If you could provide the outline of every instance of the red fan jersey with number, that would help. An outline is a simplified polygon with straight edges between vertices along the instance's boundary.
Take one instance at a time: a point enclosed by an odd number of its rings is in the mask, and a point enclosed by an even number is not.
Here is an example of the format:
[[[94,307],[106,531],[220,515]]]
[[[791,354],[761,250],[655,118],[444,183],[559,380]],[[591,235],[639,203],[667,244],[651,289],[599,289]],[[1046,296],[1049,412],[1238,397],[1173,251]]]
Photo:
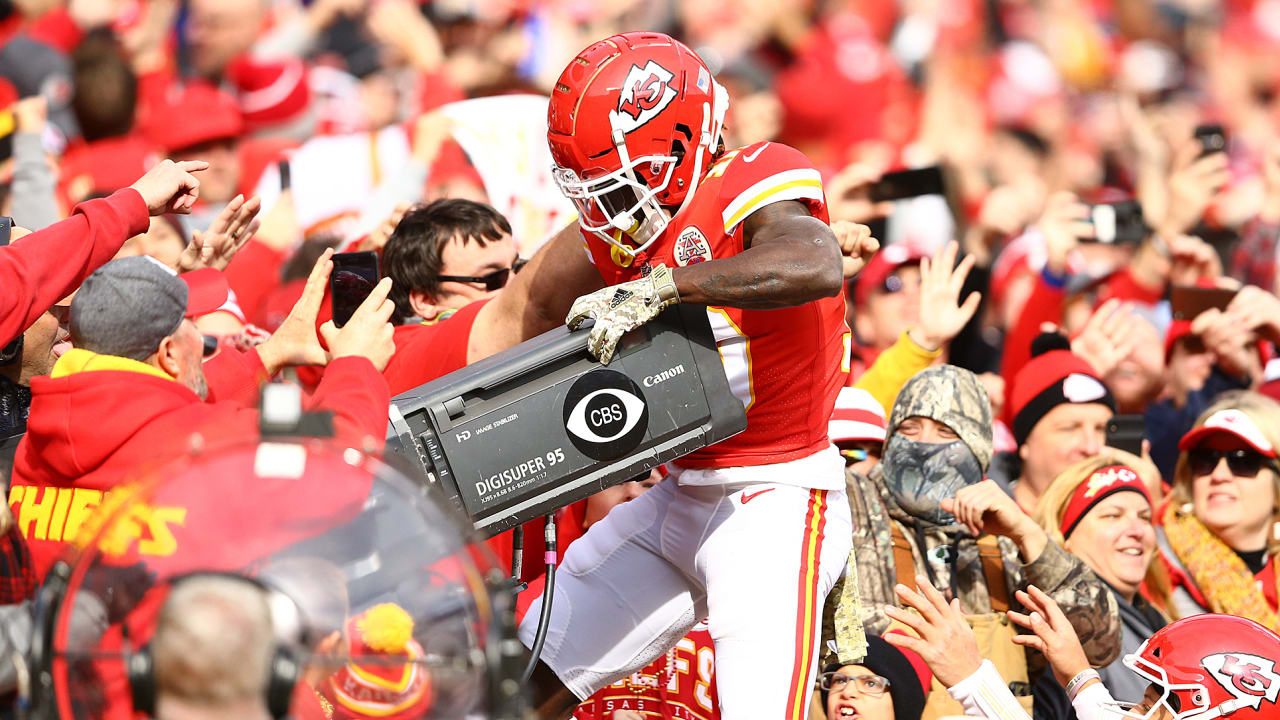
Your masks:
[[[628,710],[649,718],[661,718],[665,720],[719,720],[717,687],[714,672],[714,644],[704,622],[698,624],[670,650],[639,671],[618,682],[601,689],[577,707],[573,716],[575,720],[610,720],[618,710]]]
[[[835,296],[784,309],[762,310],[708,306],[707,310],[731,389],[747,409],[748,427],[743,433],[679,459],[679,465],[691,468],[712,468],[782,463],[811,455],[829,445],[827,425],[839,390],[846,380],[851,336],[846,322],[843,296]],[[743,251],[743,221],[754,212],[773,203],[789,200],[803,202],[813,216],[829,223],[820,176],[803,154],[789,146],[763,141],[725,154],[708,170],[687,206],[673,219],[649,248],[632,259],[597,238],[584,238],[589,257],[608,285],[636,279],[659,262],[673,268],[730,257]]]

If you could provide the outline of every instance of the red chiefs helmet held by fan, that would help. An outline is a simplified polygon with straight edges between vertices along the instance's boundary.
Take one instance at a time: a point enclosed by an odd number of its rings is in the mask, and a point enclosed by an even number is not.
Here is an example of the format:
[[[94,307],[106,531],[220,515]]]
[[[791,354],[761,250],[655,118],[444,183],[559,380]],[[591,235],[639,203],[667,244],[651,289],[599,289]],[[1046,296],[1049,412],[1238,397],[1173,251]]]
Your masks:
[[[1235,720],[1268,720],[1280,717],[1280,674],[1276,666],[1280,658],[1280,636],[1255,621],[1230,615],[1204,614],[1189,617],[1169,625],[1155,633],[1136,652],[1124,658],[1124,664],[1139,675],[1162,688],[1162,695],[1152,711],[1164,704],[1175,720],[1209,720],[1220,717]]]
[[[574,58],[555,83],[548,110],[548,140],[555,163],[553,175],[562,192],[578,206],[580,227],[632,256],[648,247],[669,221],[693,195],[718,146],[728,102],[727,92],[713,79],[705,63],[687,46],[662,33],[632,32],[613,36],[589,46]]]

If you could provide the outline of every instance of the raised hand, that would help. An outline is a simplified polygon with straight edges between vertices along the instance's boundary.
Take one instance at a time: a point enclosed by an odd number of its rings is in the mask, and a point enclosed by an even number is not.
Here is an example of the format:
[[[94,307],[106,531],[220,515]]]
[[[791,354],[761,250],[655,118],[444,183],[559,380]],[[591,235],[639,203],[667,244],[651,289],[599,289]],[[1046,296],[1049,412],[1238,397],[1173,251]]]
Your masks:
[[[1212,308],[1201,313],[1192,321],[1191,332],[1201,338],[1208,350],[1214,354],[1217,364],[1227,373],[1241,377],[1257,378],[1261,373],[1260,361],[1252,346],[1257,337],[1251,322],[1237,313],[1225,312]]]
[[[1031,562],[1038,558],[1048,541],[1045,533],[994,480],[988,479],[958,490],[953,498],[944,498],[940,504],[943,510],[952,514],[975,538],[988,533],[1010,538],[1016,542],[1025,560]]]
[[[1245,286],[1239,290],[1228,306],[1226,313],[1239,321],[1242,325],[1273,342],[1280,342],[1280,299],[1273,294],[1255,286]]]
[[[1031,630],[1035,635],[1020,634],[1013,637],[1013,643],[1037,650],[1047,658],[1060,685],[1065,688],[1077,674],[1091,667],[1075,630],[1056,603],[1050,596],[1034,586],[1029,586],[1027,591],[1017,591],[1016,598],[1030,613],[1026,614],[1011,610],[1006,613],[1011,621],[1021,627]]]
[[[1184,235],[1167,240],[1171,257],[1171,267],[1169,275],[1169,283],[1179,285],[1193,285],[1202,278],[1216,278],[1222,276],[1223,270],[1219,256],[1214,248],[1198,237]]]
[[[1081,332],[1071,342],[1071,351],[1086,360],[1100,377],[1108,374],[1134,350],[1134,324],[1139,321],[1133,314],[1131,305],[1112,299],[1099,306],[1090,317]]]
[[[915,609],[918,614],[890,605],[885,606],[884,611],[887,616],[911,628],[919,637],[896,633],[884,634],[883,639],[892,645],[913,651],[924,659],[935,676],[947,689],[971,676],[980,669],[983,659],[979,652],[976,638],[964,615],[958,599],[952,599],[949,604],[941,593],[924,577],[916,577],[918,592],[900,584],[895,587],[895,592],[904,606]]]
[[[1082,238],[1090,238],[1094,236],[1094,227],[1089,221],[1089,207],[1079,201],[1073,193],[1065,191],[1055,193],[1048,198],[1044,210],[1036,224],[1044,239],[1046,248],[1046,264],[1051,272],[1060,275],[1066,273],[1068,256],[1077,246]]]
[[[920,266],[921,277],[919,315],[916,325],[909,331],[913,340],[924,349],[931,351],[936,350],[952,340],[974,315],[981,300],[981,293],[973,292],[960,304],[959,297],[966,279],[974,264],[974,256],[968,255],[956,266],[955,261],[958,251],[958,243],[950,242],[931,258],[922,258]]]
[[[209,164],[204,161],[185,161],[177,162],[167,159],[160,162],[130,186],[140,194],[152,216],[168,213],[188,214],[199,195],[199,180],[192,174],[209,168]]]
[[[394,339],[394,328],[389,321],[395,309],[394,303],[387,299],[392,283],[391,278],[383,278],[374,288],[343,327],[338,329],[331,320],[324,323],[320,329],[330,350],[332,359],[349,356],[364,357],[370,360],[378,371],[384,370],[395,350]]]
[[[1175,152],[1173,169],[1168,178],[1169,200],[1166,217],[1157,225],[1161,235],[1168,237],[1183,234],[1198,222],[1220,189],[1226,185],[1230,178],[1226,153],[1217,152],[1201,157],[1201,147],[1198,142],[1189,141]]]
[[[246,201],[242,195],[237,195],[215,218],[208,231],[193,230],[191,240],[179,258],[179,272],[209,267],[224,271],[238,251],[253,237],[259,226],[256,216],[261,208],[261,199],[255,196]]]
[[[333,249],[327,249],[317,261],[309,275],[302,294],[286,318],[268,340],[258,347],[259,357],[270,375],[284,367],[307,365],[326,365],[330,356],[320,344],[316,330],[316,322],[332,267]]]
[[[873,183],[881,177],[882,173],[870,165],[862,163],[852,163],[836,174],[825,186],[831,218],[837,222],[844,221],[862,223],[888,215],[892,210],[893,202],[871,202],[869,191]]]
[[[880,247],[879,241],[871,235],[871,231],[868,226],[844,220],[840,220],[832,224],[832,229],[841,248],[843,277],[847,280],[856,276],[867,264]]]

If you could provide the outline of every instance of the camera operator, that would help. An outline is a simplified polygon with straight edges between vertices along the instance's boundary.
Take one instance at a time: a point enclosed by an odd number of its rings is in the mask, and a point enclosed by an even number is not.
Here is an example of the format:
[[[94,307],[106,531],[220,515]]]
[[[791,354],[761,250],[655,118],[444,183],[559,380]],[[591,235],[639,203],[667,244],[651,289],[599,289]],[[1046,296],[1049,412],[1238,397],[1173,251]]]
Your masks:
[[[263,589],[246,580],[223,575],[190,576],[174,585],[160,611],[150,646],[156,695],[154,717],[158,720],[195,720],[234,717],[250,720],[268,720],[266,701],[274,634],[270,607]]]

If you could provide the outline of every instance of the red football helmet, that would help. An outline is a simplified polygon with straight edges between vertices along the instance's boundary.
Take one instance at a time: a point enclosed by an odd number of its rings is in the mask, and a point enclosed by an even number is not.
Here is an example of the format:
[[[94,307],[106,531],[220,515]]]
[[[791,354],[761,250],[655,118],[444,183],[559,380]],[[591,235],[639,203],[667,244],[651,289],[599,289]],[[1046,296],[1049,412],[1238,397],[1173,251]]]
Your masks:
[[[1260,720],[1280,717],[1280,674],[1276,666],[1280,653],[1280,637],[1259,623],[1240,617],[1216,614],[1205,614],[1188,617],[1159,630],[1134,653],[1124,658],[1124,664],[1139,675],[1164,689],[1160,699],[1145,716],[1124,713],[1134,717],[1151,717],[1160,704],[1168,709],[1175,720],[1208,720],[1221,717],[1233,720]]]
[[[720,141],[721,130],[728,103],[728,93],[713,79],[707,66],[688,47],[663,33],[633,32],[617,35],[591,45],[572,60],[556,82],[548,109],[548,140],[555,163],[553,175],[562,192],[577,205],[581,227],[631,256],[645,249],[692,196]]]

